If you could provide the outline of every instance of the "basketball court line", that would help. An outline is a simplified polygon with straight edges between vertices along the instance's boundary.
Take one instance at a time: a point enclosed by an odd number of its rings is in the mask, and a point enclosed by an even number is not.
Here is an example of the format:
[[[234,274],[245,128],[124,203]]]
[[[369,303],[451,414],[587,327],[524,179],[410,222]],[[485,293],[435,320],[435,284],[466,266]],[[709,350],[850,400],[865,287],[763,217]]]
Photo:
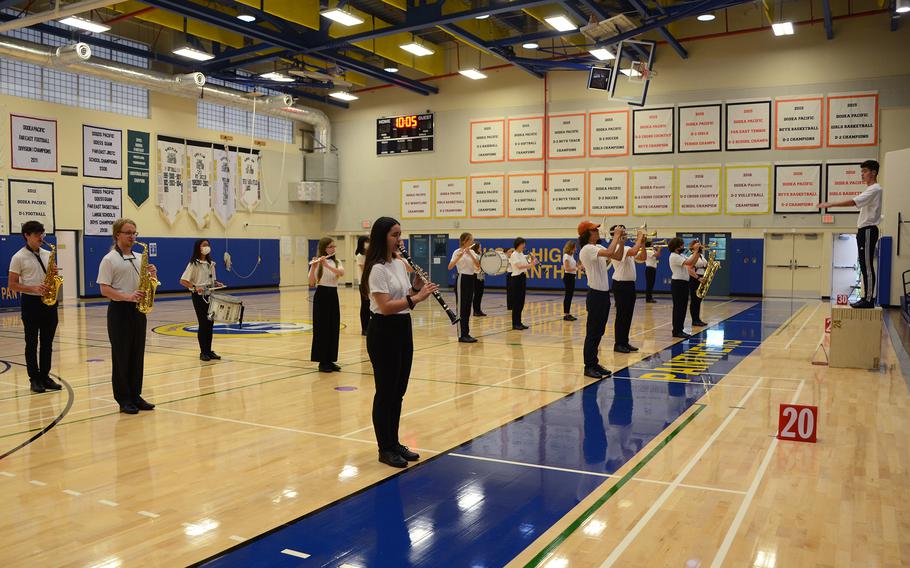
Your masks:
[[[819,302],[806,319],[784,348],[785,350],[789,349],[794,340],[798,337],[808,323],[813,317],[822,304],[823,306],[822,302]]]

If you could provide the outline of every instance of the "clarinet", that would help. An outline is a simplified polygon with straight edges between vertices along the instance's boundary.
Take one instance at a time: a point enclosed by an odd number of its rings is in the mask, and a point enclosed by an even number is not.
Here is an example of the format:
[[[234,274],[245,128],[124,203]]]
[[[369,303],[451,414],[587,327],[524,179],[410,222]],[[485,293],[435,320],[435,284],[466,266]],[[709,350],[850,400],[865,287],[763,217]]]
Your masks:
[[[423,281],[425,285],[430,283],[430,279],[426,272],[414,262],[401,245],[398,245],[398,251],[402,256],[402,257],[412,268],[417,275]],[[441,295],[438,291],[434,291],[432,295],[443,309],[453,325],[459,322],[460,318],[447,304]]]

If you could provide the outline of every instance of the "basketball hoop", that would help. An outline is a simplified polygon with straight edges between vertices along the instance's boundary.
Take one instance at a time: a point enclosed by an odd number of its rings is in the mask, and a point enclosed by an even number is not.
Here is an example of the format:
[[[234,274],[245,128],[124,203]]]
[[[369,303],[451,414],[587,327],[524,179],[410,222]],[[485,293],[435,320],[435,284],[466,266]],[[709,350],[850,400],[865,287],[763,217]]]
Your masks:
[[[629,79],[629,82],[636,83],[642,83],[650,81],[657,73],[648,67],[646,62],[637,60],[632,62],[631,67],[627,70],[622,70],[623,73],[628,75]]]

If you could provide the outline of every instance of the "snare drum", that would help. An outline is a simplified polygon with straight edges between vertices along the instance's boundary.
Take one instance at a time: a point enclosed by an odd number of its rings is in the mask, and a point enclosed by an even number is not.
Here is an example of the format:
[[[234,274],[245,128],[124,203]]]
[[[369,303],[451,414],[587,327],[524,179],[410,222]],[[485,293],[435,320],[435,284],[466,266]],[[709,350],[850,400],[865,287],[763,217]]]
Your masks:
[[[480,257],[480,263],[481,269],[486,275],[495,276],[500,275],[506,272],[508,268],[508,258],[501,250],[488,250]]]
[[[242,300],[237,297],[224,294],[212,294],[208,300],[208,320],[215,322],[222,322],[232,324],[242,324],[243,313],[244,309]]]

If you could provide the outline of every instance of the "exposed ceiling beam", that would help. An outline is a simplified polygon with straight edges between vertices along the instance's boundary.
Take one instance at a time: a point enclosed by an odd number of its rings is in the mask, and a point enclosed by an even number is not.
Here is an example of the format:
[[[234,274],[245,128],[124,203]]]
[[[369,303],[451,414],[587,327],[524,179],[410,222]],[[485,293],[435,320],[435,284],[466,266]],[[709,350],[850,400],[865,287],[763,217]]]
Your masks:
[[[665,26],[662,26],[657,29],[660,34],[677,53],[682,59],[688,59],[688,54],[684,47],[681,45]],[[628,0],[629,2],[643,18],[649,18],[652,16],[640,0]],[[827,4],[827,0],[823,1]]]
[[[207,68],[217,68],[218,65],[229,62],[234,58],[241,56],[259,52],[265,50],[271,49],[270,46],[261,44],[253,44],[248,46],[228,50],[223,52],[213,59],[206,61],[204,67]]]
[[[832,14],[830,5],[829,0],[822,0],[822,4],[824,17],[824,25],[826,34],[826,38],[829,40],[833,39],[833,31]]]
[[[535,70],[530,66],[517,62],[515,58],[506,53],[505,49],[500,47],[490,47],[478,37],[453,24],[442,24],[439,27],[461,40],[478,49],[501,59],[527,72],[537,78],[543,78],[543,74]]]
[[[562,0],[558,3],[574,15],[577,21],[581,21],[583,25],[587,23],[588,19],[588,15],[582,10],[571,0]]]
[[[393,73],[389,73],[347,56],[336,51],[318,54],[320,57],[327,58],[334,61],[344,67],[371,77],[400,86],[407,86],[408,89],[423,95],[435,94],[439,91],[437,87],[402,77]]]

